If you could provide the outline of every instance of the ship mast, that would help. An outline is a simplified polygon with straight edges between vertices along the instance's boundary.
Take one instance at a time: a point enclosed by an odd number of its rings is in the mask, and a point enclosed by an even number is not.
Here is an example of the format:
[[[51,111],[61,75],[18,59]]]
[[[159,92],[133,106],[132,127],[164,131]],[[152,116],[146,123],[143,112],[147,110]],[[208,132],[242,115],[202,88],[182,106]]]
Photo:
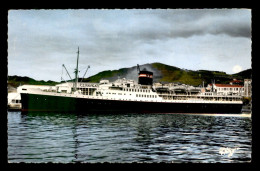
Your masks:
[[[77,57],[77,63],[75,71],[75,77],[74,90],[75,92],[77,89],[78,75],[78,67],[79,53],[79,48],[78,46]]]

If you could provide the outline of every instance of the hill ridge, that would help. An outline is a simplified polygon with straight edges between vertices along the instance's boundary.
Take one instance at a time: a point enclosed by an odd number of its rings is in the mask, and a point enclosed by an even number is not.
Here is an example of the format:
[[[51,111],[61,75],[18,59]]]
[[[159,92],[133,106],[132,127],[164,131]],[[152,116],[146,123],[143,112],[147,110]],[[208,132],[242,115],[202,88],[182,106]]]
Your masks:
[[[234,74],[227,74],[222,71],[198,70],[194,71],[194,70],[183,69],[173,66],[165,64],[159,62],[149,63],[140,65],[142,71],[145,67],[149,71],[153,72],[153,76],[154,82],[168,83],[171,82],[177,82],[196,86],[204,84],[206,85],[210,83],[215,79],[215,83],[229,83],[232,79],[236,78],[237,79],[241,79],[252,78],[252,69],[247,69],[238,73]],[[117,70],[108,70],[102,71],[94,75],[87,78],[84,78],[83,82],[98,82],[103,79],[107,79],[110,81],[114,81],[119,78],[124,78],[133,80],[138,81],[138,75],[137,66],[132,66],[134,67],[115,69]],[[15,75],[13,76],[8,76],[8,86],[16,87],[20,85],[26,84],[45,85],[54,85],[62,82],[37,80],[26,76],[19,76]],[[81,78],[78,79],[81,81]]]
[[[252,78],[251,73],[253,69],[248,69],[235,74],[226,74],[225,72],[221,71],[199,70],[194,71],[194,70],[183,69],[173,66],[165,64],[158,62],[154,62],[156,63],[151,63],[140,65],[141,70],[145,68],[150,71],[154,73],[154,82],[162,82],[166,83],[173,82],[179,82],[184,84],[188,84],[197,86],[202,84],[204,80],[204,84],[210,84],[214,79],[216,83],[229,83],[232,79],[236,78],[237,79],[241,79]],[[127,68],[123,68],[116,70],[109,70],[100,72],[95,75],[89,77],[83,80],[85,81],[94,82],[98,82],[102,79],[107,79],[110,81],[114,81],[119,78],[117,77],[131,79],[137,81],[138,77],[137,66]]]

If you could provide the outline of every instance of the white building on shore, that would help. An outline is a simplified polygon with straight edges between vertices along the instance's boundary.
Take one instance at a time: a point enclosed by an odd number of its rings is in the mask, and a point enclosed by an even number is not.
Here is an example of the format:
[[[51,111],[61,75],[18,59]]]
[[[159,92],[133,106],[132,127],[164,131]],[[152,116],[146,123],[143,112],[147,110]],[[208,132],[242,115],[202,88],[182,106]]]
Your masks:
[[[252,93],[252,89],[251,91],[252,85],[252,80],[250,79],[245,79],[244,82],[244,89],[245,87],[244,96],[247,97],[251,97]]]
[[[20,93],[14,92],[10,92],[12,93],[8,93],[8,108],[11,109],[20,109],[21,107],[21,98]]]

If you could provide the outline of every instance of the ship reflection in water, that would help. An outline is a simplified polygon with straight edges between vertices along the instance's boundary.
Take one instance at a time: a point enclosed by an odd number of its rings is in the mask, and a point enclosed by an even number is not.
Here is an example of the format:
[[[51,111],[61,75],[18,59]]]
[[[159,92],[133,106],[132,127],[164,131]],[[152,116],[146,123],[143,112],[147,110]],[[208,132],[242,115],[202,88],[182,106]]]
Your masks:
[[[251,142],[252,138],[251,125],[251,118],[238,116],[236,117],[227,115],[223,116],[171,114],[140,114],[104,115],[100,114],[82,115],[70,114],[48,113],[30,113],[23,115],[19,112],[8,112],[8,162],[12,163],[23,162],[31,162],[35,163],[47,162],[64,163],[85,162],[89,163],[105,162],[120,163],[143,162],[157,162],[178,163],[189,162],[215,163],[217,162],[224,163],[251,162]]]

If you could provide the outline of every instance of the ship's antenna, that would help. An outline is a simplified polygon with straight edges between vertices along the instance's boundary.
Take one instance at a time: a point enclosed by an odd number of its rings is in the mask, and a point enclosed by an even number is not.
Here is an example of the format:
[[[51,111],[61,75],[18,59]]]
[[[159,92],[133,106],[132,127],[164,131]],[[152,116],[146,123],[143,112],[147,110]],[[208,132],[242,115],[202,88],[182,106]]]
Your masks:
[[[79,53],[79,48],[78,46],[77,57],[77,63],[75,71],[75,80],[74,91],[78,90],[77,89],[78,75],[78,67]]]

